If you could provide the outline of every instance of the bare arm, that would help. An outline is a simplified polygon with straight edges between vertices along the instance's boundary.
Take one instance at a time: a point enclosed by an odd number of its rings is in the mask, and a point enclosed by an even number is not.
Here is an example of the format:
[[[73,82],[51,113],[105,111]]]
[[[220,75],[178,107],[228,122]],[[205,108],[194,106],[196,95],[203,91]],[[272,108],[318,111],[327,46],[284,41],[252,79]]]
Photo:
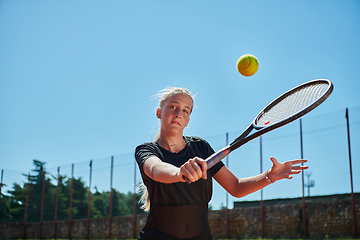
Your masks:
[[[242,197],[259,190],[267,186],[272,182],[282,179],[291,179],[293,174],[298,174],[303,170],[309,168],[306,166],[293,166],[296,164],[307,162],[307,160],[295,160],[289,161],[282,163],[278,163],[275,158],[270,158],[273,164],[270,170],[261,174],[252,177],[244,178],[239,178],[234,175],[227,167],[223,167],[214,175],[214,179],[227,191],[233,196],[238,198]]]
[[[190,159],[179,168],[172,165],[168,163],[162,161],[157,157],[150,157],[143,163],[143,169],[146,175],[152,179],[159,182],[166,183],[185,182],[183,176],[185,175],[190,181],[194,182],[201,178],[206,179],[206,168],[207,170],[206,162],[202,159],[197,157]]]
[[[239,178],[234,175],[225,165],[214,175],[214,179],[228,192],[233,196],[238,198],[243,197],[251,193],[259,190],[265,187],[270,184],[265,177],[265,173],[256,176],[245,178]]]

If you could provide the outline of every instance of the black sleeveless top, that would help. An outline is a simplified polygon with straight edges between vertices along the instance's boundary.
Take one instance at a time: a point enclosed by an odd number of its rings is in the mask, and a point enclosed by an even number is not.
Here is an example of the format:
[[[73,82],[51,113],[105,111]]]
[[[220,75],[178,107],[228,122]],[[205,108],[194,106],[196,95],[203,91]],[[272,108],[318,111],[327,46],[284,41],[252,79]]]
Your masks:
[[[205,159],[215,152],[206,141],[197,137],[184,137],[184,138],[186,144],[185,148],[178,153],[173,153],[161,147],[158,143],[154,142],[145,143],[137,147],[135,151],[135,157],[140,169],[143,181],[148,190],[150,201],[150,210],[146,224],[140,232],[139,239],[150,240],[156,239],[177,240],[182,239],[201,240],[212,239],[208,222],[208,203],[211,199],[212,193],[212,176],[218,172],[224,164],[220,162],[207,171],[207,180],[200,179],[196,182],[189,184],[181,182],[168,184],[157,182],[148,177],[143,171],[143,164],[145,160],[152,156],[156,156],[163,161],[179,167],[191,158],[198,157]]]

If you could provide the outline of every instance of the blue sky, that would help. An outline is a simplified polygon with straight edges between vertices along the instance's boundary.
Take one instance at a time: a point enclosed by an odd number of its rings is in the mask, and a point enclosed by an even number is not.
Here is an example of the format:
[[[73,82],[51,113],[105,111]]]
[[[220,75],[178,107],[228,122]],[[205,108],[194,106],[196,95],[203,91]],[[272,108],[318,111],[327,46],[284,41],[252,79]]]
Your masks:
[[[113,187],[120,191],[132,191],[134,167],[133,151],[136,146],[155,137],[158,123],[155,113],[157,102],[152,96],[165,87],[172,86],[186,87],[195,94],[195,108],[185,134],[203,137],[217,150],[225,146],[225,133],[229,132],[229,141],[233,140],[253,119],[262,108],[280,94],[300,84],[314,79],[323,78],[331,80],[335,86],[334,92],[324,104],[303,118],[305,157],[309,159],[310,170],[316,186],[310,190],[312,195],[350,192],[348,158],[346,141],[345,108],[350,110],[354,183],[354,191],[360,191],[359,161],[360,75],[359,65],[360,45],[360,2],[355,0],[277,1],[72,1],[1,1],[0,7],[0,168],[4,170],[4,183],[10,187],[14,181],[20,183],[26,179],[21,174],[33,170],[32,159],[45,161],[49,172],[55,175],[58,165],[62,174],[70,175],[71,164],[75,163],[75,178],[80,176],[88,183],[88,161],[94,160],[93,184],[101,191],[109,190],[110,156],[114,156],[115,166]],[[264,171],[270,167],[270,155],[282,161],[299,158],[299,121],[263,136],[263,153]],[[230,168],[239,178],[259,174],[259,140],[254,140],[229,156]],[[301,177],[297,176],[292,180],[279,182],[264,189],[264,198],[301,197]],[[251,77],[243,77],[236,71],[236,61],[242,54],[254,54],[259,59],[259,71]],[[212,207],[217,208],[225,204],[225,193],[215,183]],[[260,193],[254,193],[242,200],[259,200]],[[229,206],[236,199],[230,198]]]

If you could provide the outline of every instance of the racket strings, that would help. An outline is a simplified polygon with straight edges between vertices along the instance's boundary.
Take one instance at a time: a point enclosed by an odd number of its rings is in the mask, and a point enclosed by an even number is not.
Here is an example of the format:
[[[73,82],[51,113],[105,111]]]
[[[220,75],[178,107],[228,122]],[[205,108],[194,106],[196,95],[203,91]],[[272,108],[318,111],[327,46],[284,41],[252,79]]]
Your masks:
[[[279,102],[263,113],[257,120],[256,125],[260,127],[265,127],[271,125],[288,118],[307,108],[313,104],[317,101],[327,92],[329,85],[324,83],[316,83],[303,86],[290,94],[284,98]]]

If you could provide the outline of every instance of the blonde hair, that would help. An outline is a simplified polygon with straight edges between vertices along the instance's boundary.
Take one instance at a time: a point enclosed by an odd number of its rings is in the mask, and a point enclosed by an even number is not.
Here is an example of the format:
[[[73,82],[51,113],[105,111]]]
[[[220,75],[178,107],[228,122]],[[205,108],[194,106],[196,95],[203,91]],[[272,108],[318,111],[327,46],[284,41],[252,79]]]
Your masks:
[[[163,106],[165,101],[172,96],[179,93],[182,93],[188,95],[193,101],[193,96],[192,96],[190,91],[184,88],[178,87],[169,87],[171,88],[166,88],[162,90],[161,90],[154,96],[160,99],[159,103],[159,107],[162,108]]]
[[[191,98],[193,103],[194,102],[193,97],[190,91],[184,88],[178,87],[170,87],[159,91],[159,92],[153,97],[161,99],[159,101],[159,107],[161,110],[163,106],[167,99],[168,99],[172,96],[179,93],[185,94]],[[144,204],[140,207],[140,208],[145,211],[149,211],[150,209],[150,198],[148,193],[147,188],[143,183],[140,183],[139,188],[140,191],[142,195],[141,196],[139,202]],[[160,131],[155,138],[154,141],[158,140],[160,136]]]

